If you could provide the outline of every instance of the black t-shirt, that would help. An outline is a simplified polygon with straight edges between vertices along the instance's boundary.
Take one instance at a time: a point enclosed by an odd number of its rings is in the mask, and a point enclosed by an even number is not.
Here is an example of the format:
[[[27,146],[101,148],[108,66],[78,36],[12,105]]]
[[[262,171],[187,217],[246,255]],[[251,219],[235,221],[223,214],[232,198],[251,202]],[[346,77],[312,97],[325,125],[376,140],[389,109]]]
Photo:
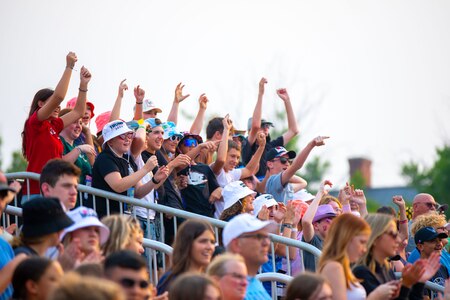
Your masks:
[[[118,157],[108,148],[98,155],[93,166],[92,175],[92,187],[110,192],[116,193],[107,183],[104,178],[107,175],[113,172],[119,172],[122,177],[127,177],[130,173],[130,167],[135,173],[137,170],[137,166],[132,157],[130,157],[126,154],[122,157]],[[99,219],[107,214],[107,206],[106,199],[101,197],[96,197],[96,209]],[[109,203],[110,212],[111,214],[120,212],[120,202],[112,200]],[[86,202],[86,206],[93,208],[92,199]],[[127,190],[119,194],[127,196]]]
[[[175,184],[175,177],[173,171],[164,182],[162,186],[162,191],[157,193],[159,193],[159,204],[183,210],[182,200],[181,195],[179,190]],[[168,162],[162,152],[160,150],[156,152],[159,165],[167,165]]]
[[[182,199],[186,210],[190,212],[210,217],[214,217],[214,205],[208,202],[210,195],[215,189],[219,187],[216,177],[210,167],[204,164],[196,164],[198,165],[193,165],[182,170],[179,174],[188,176],[188,183],[187,187],[181,190]]]
[[[258,173],[257,171],[256,176],[259,177],[265,177],[267,168],[266,164],[267,160],[266,159],[266,155],[269,150],[278,146],[284,146],[284,141],[282,136],[279,137],[272,141],[268,135],[264,151],[260,160]],[[242,160],[245,166],[247,165],[257,150],[258,146],[256,142],[251,145],[246,138],[245,144],[244,142],[241,150]]]

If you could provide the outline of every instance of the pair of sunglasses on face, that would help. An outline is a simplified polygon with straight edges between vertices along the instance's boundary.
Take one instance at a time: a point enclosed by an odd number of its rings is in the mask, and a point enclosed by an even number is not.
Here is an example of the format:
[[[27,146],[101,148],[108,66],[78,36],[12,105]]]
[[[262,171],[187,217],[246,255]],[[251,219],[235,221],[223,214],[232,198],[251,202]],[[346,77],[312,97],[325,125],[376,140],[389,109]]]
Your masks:
[[[198,141],[196,139],[192,138],[188,138],[184,140],[183,141],[183,145],[187,147],[194,147],[198,146]]]

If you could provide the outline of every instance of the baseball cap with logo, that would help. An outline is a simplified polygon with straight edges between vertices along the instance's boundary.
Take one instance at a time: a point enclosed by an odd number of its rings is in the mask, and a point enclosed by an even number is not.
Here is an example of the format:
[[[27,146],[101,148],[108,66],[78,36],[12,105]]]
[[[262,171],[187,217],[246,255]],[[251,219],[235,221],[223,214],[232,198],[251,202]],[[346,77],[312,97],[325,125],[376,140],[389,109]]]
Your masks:
[[[256,195],[256,192],[255,192],[249,188],[241,181],[235,181],[228,183],[223,189],[222,194],[224,201],[224,210],[230,207],[238,201],[243,198],[249,195]]]
[[[290,160],[296,157],[296,155],[295,151],[287,151],[284,147],[280,146],[278,146],[269,150],[266,155],[266,160],[269,161],[270,161],[276,158],[287,154]]]
[[[124,121],[120,120],[114,120],[114,121],[107,123],[104,127],[102,131],[102,134],[104,139],[103,146],[104,146],[106,142],[120,135],[125,134],[129,132],[133,132],[126,124]]]
[[[154,101],[153,101],[149,99],[145,99],[143,105],[143,112],[146,113],[150,112],[151,110],[155,110],[159,113],[163,112],[162,111],[161,108],[157,107]]]
[[[414,236],[414,240],[416,244],[420,244],[424,242],[431,241],[437,238],[442,239],[446,238],[449,236],[447,234],[443,232],[439,233],[432,227],[427,226],[429,227],[420,228],[422,229],[418,230]]]

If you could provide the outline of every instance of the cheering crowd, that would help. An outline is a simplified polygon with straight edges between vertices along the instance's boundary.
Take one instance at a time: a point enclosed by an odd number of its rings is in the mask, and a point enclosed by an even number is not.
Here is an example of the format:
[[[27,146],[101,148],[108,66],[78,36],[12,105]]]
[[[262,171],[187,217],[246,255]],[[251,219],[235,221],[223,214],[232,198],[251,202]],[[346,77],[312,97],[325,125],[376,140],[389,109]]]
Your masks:
[[[316,136],[298,153],[286,150],[285,145],[299,133],[289,94],[283,87],[275,91],[285,107],[288,129],[280,137],[272,137],[269,133],[274,124],[262,118],[262,106],[267,80],[263,78],[259,81],[257,101],[246,130],[235,128],[228,114],[207,121],[205,139],[201,136],[208,99],[205,94],[200,95],[198,112],[190,128],[182,132],[177,126],[179,105],[190,95],[184,95],[182,83],[176,85],[174,100],[166,121],[157,117],[162,111],[155,101],[149,100],[140,86],[134,88],[135,103],[133,120],[120,119],[122,99],[128,88],[125,80],[119,84],[117,98],[111,110],[94,116],[95,104],[86,100],[92,73],[85,67],[80,68],[79,95],[67,102],[61,110],[77,59],[76,53],[70,52],[66,57],[66,66],[55,90],[43,89],[36,92],[22,131],[22,151],[28,162],[27,171],[41,174],[40,180],[21,185],[18,181],[8,182],[4,174],[0,174],[0,213],[18,194],[23,211],[21,228],[14,224],[0,231],[0,299],[187,299],[270,299],[275,286],[280,299],[383,299],[427,299],[438,295],[424,285],[429,281],[445,287],[444,299],[450,299],[449,269],[450,256],[445,248],[450,227],[444,215],[446,205],[438,205],[432,195],[420,193],[413,199],[411,220],[408,219],[405,200],[399,195],[393,195],[393,207],[380,207],[376,213],[368,213],[364,191],[347,184],[339,189],[338,198],[328,194],[333,182],[323,179],[316,196],[307,191],[307,182],[296,174],[303,166],[314,149],[325,145],[329,136]],[[155,203],[228,222],[217,239],[212,225],[200,218],[187,219],[177,218],[176,228],[172,216],[165,214],[161,219],[155,211],[77,192],[79,184],[138,199],[144,203]],[[170,244],[173,248],[166,272],[159,275],[157,286],[151,285],[142,242],[144,237]],[[270,233],[306,243],[322,251],[320,256],[275,242],[271,252]],[[289,269],[294,279],[287,285],[259,281],[257,274],[268,272],[286,273]],[[97,132],[91,132],[91,120],[95,120]],[[398,280],[394,272],[402,272]]]

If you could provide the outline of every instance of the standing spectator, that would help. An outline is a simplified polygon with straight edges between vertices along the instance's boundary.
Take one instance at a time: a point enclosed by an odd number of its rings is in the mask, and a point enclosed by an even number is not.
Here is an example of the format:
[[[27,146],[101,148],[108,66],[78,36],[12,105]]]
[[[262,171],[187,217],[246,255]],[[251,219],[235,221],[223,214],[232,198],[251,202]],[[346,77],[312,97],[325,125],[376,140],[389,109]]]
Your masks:
[[[261,180],[266,174],[267,165],[266,162],[266,153],[271,149],[275,147],[281,147],[285,145],[294,137],[299,133],[295,116],[287,90],[283,88],[276,91],[280,99],[284,102],[288,124],[288,130],[283,135],[272,140],[269,133],[269,129],[274,124],[261,118],[262,112],[262,104],[265,87],[268,81],[264,78],[261,78],[259,85],[259,90],[257,102],[253,113],[253,117],[249,120],[248,133],[247,141],[242,150],[242,158],[245,166],[249,162],[257,150],[257,136],[259,132],[263,132],[266,137],[267,141],[265,145],[265,150],[261,158],[259,166],[259,170],[255,175]]]
[[[431,212],[436,212],[438,205],[432,195],[424,193],[419,193],[414,197],[413,202],[413,206],[412,219],[408,223],[409,231],[409,235],[408,244],[406,248],[406,252],[411,252],[415,249],[415,245],[414,238],[410,230],[412,224],[417,217],[421,215],[427,214]]]
[[[90,127],[90,123],[91,119],[95,116],[94,111],[94,104],[86,100],[86,108],[83,115],[82,116],[81,120],[82,132],[79,137],[75,140],[75,145],[79,145],[86,144],[86,136],[87,134],[91,135]],[[76,107],[77,98],[76,96],[68,101],[66,108],[70,109],[74,109],[75,105]]]
[[[172,283],[177,277],[187,272],[204,273],[211,260],[214,250],[215,239],[213,230],[211,226],[208,222],[198,219],[190,219],[182,223],[179,229],[173,246],[172,261],[172,266],[160,279],[158,283],[157,290],[158,296],[169,290]]]
[[[261,221],[249,214],[240,214],[227,223],[223,231],[223,243],[228,252],[239,254],[243,256],[247,267],[249,277],[248,278],[249,283],[245,299],[249,300],[256,299],[254,300],[272,299],[267,292],[260,281],[255,277],[259,269],[264,263],[268,261],[268,255],[270,243],[269,232],[275,231],[275,224],[269,221]]]
[[[73,111],[59,119],[58,115],[60,108],[60,103],[64,100],[68,87],[73,67],[77,59],[76,54],[70,51],[66,58],[67,65],[60,81],[54,91],[50,89],[43,89],[37,92],[32,102],[29,113],[28,118],[25,122],[22,134],[22,153],[28,162],[27,171],[32,172],[40,173],[43,167],[47,161],[53,158],[61,158],[63,153],[63,146],[59,138],[59,133],[67,126],[81,117],[85,109],[86,96],[91,75],[87,69],[82,66],[80,73],[79,100]],[[27,201],[39,194],[39,184],[35,181],[30,181],[30,191],[25,184],[23,202]],[[41,148],[45,145],[45,149]]]

